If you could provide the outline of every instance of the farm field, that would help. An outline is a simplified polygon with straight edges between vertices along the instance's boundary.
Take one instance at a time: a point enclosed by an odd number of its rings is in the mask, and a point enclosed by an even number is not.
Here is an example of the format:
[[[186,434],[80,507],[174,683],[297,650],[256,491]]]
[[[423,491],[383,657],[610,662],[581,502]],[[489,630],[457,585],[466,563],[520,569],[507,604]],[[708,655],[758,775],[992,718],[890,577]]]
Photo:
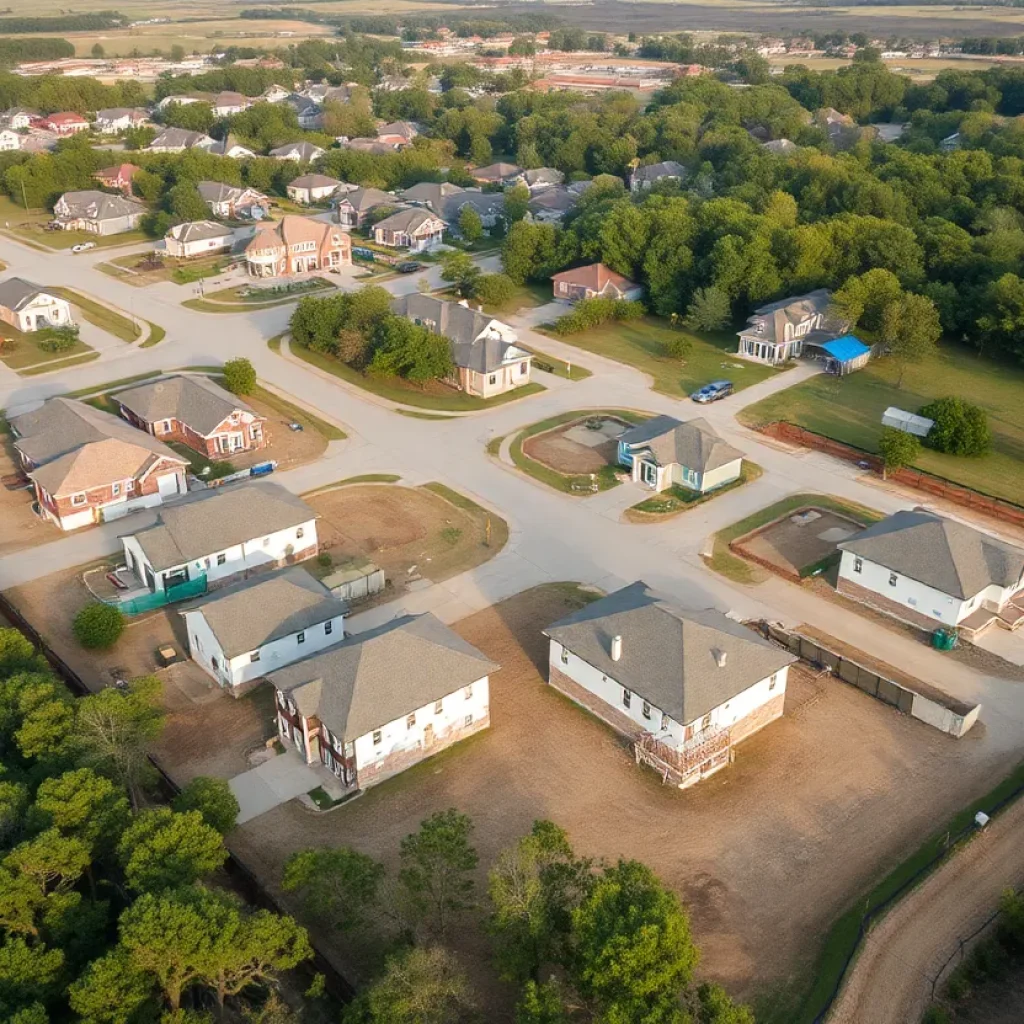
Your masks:
[[[993,438],[993,451],[979,458],[960,458],[923,448],[915,467],[993,496],[1024,505],[1024,476],[1019,468],[1024,457],[1024,421],[1019,413],[1024,392],[1024,369],[982,358],[966,348],[945,343],[926,361],[908,369],[902,390],[896,387],[896,369],[884,359],[872,362],[867,368],[839,380],[821,375],[767,398],[741,411],[738,418],[749,427],[781,419],[871,452],[876,452],[883,412],[890,404],[914,412],[932,399],[948,395],[962,395],[986,409]]]

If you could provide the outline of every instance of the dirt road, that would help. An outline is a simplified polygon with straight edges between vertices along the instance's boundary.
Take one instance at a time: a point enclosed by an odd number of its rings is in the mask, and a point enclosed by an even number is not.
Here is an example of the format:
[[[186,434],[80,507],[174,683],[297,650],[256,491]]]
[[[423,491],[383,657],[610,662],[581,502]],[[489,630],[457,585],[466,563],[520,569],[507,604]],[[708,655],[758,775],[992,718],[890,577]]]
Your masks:
[[[908,896],[871,931],[829,1019],[829,1024],[917,1024],[927,1006],[933,978],[956,948],[960,937],[969,935],[994,911],[1003,888],[1020,886],[1024,879],[1024,847],[1019,840],[1024,822],[1024,801],[1018,801]]]

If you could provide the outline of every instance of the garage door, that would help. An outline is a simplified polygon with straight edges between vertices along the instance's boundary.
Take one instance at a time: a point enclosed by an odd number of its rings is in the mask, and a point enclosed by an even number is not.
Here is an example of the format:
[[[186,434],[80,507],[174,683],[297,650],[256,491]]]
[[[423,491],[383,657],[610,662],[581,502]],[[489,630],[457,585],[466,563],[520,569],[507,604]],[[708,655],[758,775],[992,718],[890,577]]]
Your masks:
[[[172,495],[178,493],[178,478],[177,474],[167,474],[157,478],[159,495],[164,496]]]

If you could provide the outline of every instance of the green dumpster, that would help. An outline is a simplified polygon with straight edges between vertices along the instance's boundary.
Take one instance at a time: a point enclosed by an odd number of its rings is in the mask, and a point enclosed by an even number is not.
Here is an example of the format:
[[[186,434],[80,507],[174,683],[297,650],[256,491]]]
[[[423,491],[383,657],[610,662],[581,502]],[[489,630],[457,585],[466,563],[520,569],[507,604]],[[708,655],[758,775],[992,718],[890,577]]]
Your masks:
[[[938,628],[933,631],[931,639],[932,645],[936,650],[945,651],[949,651],[955,648],[957,643],[957,634],[955,630],[950,630],[943,628]]]

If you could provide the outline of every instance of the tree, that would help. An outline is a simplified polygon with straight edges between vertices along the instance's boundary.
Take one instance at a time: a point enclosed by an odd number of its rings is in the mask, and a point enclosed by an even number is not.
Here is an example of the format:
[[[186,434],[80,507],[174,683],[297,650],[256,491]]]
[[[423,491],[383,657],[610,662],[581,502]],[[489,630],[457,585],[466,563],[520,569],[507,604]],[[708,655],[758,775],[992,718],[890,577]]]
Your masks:
[[[1024,358],[1024,344],[1020,340],[1024,335],[1024,279],[1012,273],[1008,273],[989,283],[984,293],[983,312],[978,318],[977,325],[984,340],[993,342],[1019,359]]]
[[[153,892],[188,885],[213,872],[223,864],[227,856],[220,833],[204,822],[199,811],[177,813],[166,807],[142,812],[125,830],[118,845],[118,853],[122,863],[127,884],[136,891]]]
[[[88,1024],[132,1024],[139,1019],[138,1011],[152,1000],[154,981],[134,963],[130,954],[122,944],[92,961],[80,977],[71,984],[68,993],[70,1007]],[[180,959],[168,960],[166,967],[176,978],[181,968]],[[187,982],[190,978],[187,973],[183,979]],[[130,909],[136,910],[138,903]]]
[[[878,444],[879,452],[883,460],[883,479],[891,472],[913,464],[920,454],[920,442],[915,435],[894,428],[886,427],[882,431]]]
[[[94,602],[83,607],[75,616],[72,625],[73,633],[80,646],[90,650],[104,650],[113,647],[122,634],[125,627],[124,615],[117,606]]]
[[[376,326],[373,333],[373,355],[368,369],[383,376],[400,376],[412,382],[421,384],[431,380],[442,379],[451,372],[453,364],[450,344],[448,339],[402,317],[390,315]]]
[[[901,299],[903,291],[897,276],[886,269],[872,269],[861,275],[851,277],[832,295],[832,302],[843,319],[848,320],[853,327],[860,326],[869,332],[881,331],[884,311],[887,307]]]
[[[26,671],[45,666],[44,663],[27,637],[18,630],[11,628],[0,628],[0,680],[17,672]]]
[[[206,133],[212,128],[215,118],[210,103],[200,102],[186,104],[174,102],[168,105],[162,115],[163,122],[168,126]]]
[[[692,330],[709,331],[718,331],[727,326],[731,319],[731,304],[728,294],[718,287],[712,285],[705,288],[699,288],[695,291],[686,313],[686,323]]]
[[[105,56],[105,50],[101,43],[96,42],[91,49],[92,58],[101,59]]]
[[[886,348],[888,354],[898,368],[897,388],[901,388],[908,365],[920,363],[934,352],[936,343],[941,334],[941,326],[938,312],[933,302],[925,296],[912,293],[904,293],[901,298],[888,304],[883,310],[879,336]]]
[[[474,297],[486,306],[501,307],[510,302],[516,293],[516,285],[506,274],[500,273],[493,274],[483,274],[476,280],[473,291]]]
[[[985,411],[961,397],[946,396],[929,403],[919,410],[919,414],[935,422],[924,441],[928,446],[946,454],[961,456],[978,456],[986,453],[991,447],[991,434]]]
[[[385,868],[370,857],[345,847],[304,850],[294,854],[286,861],[282,886],[287,891],[300,891],[308,912],[328,921],[340,931],[349,931],[363,925],[367,919],[367,914],[376,904]]]
[[[188,222],[209,218],[210,209],[200,195],[197,188],[191,181],[183,180],[171,188],[167,195],[167,203],[168,211],[179,221]]]
[[[79,839],[86,844],[93,858],[101,857],[115,848],[128,822],[130,813],[128,801],[121,791],[108,779],[97,774],[89,768],[79,768],[45,780],[38,787],[32,816],[45,828],[55,828],[63,835]]]
[[[679,1021],[678,1001],[681,991],[690,981],[699,953],[691,938],[688,919],[676,896],[664,887],[646,866],[636,861],[620,861],[613,867],[606,868],[579,907],[573,913],[573,976],[582,995],[594,1001],[607,1021],[643,1021],[647,1024],[669,1024]]]
[[[25,813],[29,800],[28,787],[22,783],[0,779],[0,848],[7,846],[20,832],[24,823]]]
[[[474,887],[472,872],[478,863],[478,856],[470,841],[473,829],[472,819],[454,809],[437,812],[422,822],[419,830],[403,839],[400,848],[401,866],[399,880],[409,896],[412,906],[421,917],[428,919],[435,932],[443,938],[453,916],[471,907]]]
[[[180,44],[173,44],[170,49],[169,55],[172,62],[179,62],[185,59],[185,48]]]
[[[755,1024],[755,1019],[751,1011],[745,1006],[734,1003],[722,987],[716,984],[706,983],[699,986],[696,992],[695,1007],[695,1024]]]
[[[467,253],[457,250],[453,250],[443,254],[441,261],[441,279],[453,284],[457,294],[461,297],[470,297],[473,293],[475,284],[481,275],[481,270],[473,263],[472,259]]]
[[[528,211],[528,206],[531,196],[529,189],[525,184],[518,183],[512,187],[506,190],[504,194],[504,218],[510,225],[523,221]]]
[[[178,812],[198,811],[206,823],[222,835],[234,828],[240,808],[238,802],[226,780],[204,776],[197,776],[186,785],[173,802],[173,809]]]
[[[240,357],[226,361],[223,367],[224,386],[232,393],[238,395],[249,395],[254,391],[257,381],[257,374],[251,362],[246,358]]]
[[[521,999],[516,1008],[515,1024],[570,1024],[569,1014],[557,983],[552,979],[541,985],[531,980],[526,983]]]
[[[459,231],[462,237],[471,244],[483,237],[484,231],[483,223],[479,213],[473,206],[466,204],[460,211],[458,222]]]
[[[47,829],[36,836],[17,845],[4,858],[3,864],[11,872],[31,881],[41,894],[67,893],[83,875],[91,862],[88,845],[78,838],[62,835],[55,829]]]
[[[468,1019],[475,1007],[476,1001],[465,977],[453,955],[438,947],[415,947],[389,959],[382,977],[368,988],[343,1014],[343,1024],[457,1024]]]

